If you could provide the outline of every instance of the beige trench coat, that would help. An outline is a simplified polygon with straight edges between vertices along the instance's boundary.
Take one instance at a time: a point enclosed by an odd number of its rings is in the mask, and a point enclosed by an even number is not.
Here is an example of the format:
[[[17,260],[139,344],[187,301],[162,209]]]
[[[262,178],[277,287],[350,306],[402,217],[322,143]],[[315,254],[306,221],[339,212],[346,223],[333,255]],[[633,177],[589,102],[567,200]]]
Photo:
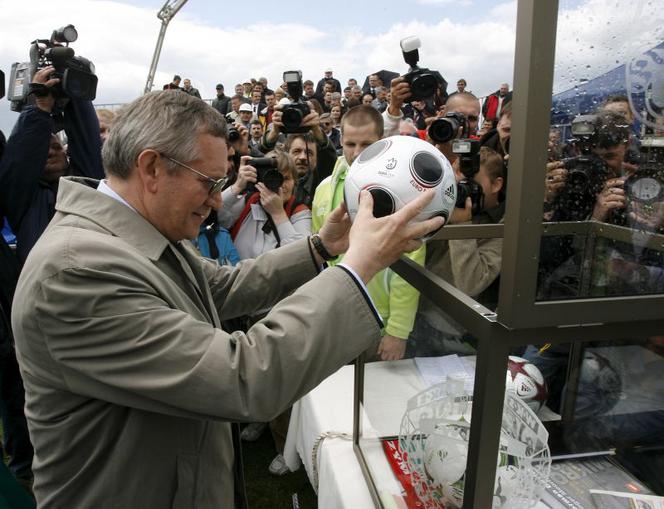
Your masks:
[[[12,312],[18,357],[26,388],[26,411],[34,452],[35,493],[40,508],[224,508],[233,506],[233,453],[229,421],[267,421],[379,339],[380,326],[358,285],[342,268],[329,268],[318,274],[305,240],[294,243],[232,268],[201,260],[188,248],[178,249],[135,211],[96,190],[94,181],[70,178],[61,180],[54,219],[29,256],[19,282]],[[284,299],[246,334],[222,331],[219,318],[233,318]]]

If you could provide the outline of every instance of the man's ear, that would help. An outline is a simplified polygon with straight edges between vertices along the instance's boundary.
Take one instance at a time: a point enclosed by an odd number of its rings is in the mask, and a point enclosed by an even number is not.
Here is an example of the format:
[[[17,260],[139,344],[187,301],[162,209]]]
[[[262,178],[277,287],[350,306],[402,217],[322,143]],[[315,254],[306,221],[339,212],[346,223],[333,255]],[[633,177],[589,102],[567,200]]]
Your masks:
[[[158,182],[161,176],[162,177],[166,170],[159,153],[152,149],[148,149],[141,152],[137,158],[136,168],[140,179],[146,191],[152,193],[156,193],[158,188]]]
[[[498,193],[503,189],[504,183],[504,178],[502,177],[496,177],[491,183],[491,189],[492,193]]]

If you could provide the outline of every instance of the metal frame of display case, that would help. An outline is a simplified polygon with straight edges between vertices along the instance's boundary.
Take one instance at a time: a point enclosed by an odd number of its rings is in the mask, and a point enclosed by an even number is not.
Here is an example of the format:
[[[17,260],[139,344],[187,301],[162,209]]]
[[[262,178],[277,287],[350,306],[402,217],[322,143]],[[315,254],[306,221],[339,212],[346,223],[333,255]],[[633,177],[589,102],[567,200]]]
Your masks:
[[[408,259],[400,259],[391,267],[413,286],[458,322],[478,340],[472,415],[464,494],[464,509],[486,509],[492,506],[505,388],[505,372],[510,347],[547,342],[554,344],[571,342],[575,345],[588,341],[640,338],[661,334],[664,329],[664,295],[643,295],[623,297],[591,298],[536,302],[536,289],[541,236],[576,234],[632,242],[636,238],[648,247],[664,251],[664,236],[639,232],[626,228],[594,222],[564,223],[542,223],[543,173],[546,163],[558,10],[558,0],[518,0],[514,90],[513,105],[507,205],[504,225],[447,226],[435,235],[438,239],[504,238],[498,313],[491,311],[444,280]],[[364,362],[361,357],[356,362],[354,406],[353,447],[376,507],[383,507],[360,444],[364,373]]]

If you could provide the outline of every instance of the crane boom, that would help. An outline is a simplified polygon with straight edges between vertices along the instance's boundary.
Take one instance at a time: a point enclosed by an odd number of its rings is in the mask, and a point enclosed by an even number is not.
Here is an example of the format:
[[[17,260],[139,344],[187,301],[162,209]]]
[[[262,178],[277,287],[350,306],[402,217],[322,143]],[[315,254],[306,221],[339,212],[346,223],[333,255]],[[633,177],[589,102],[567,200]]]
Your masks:
[[[172,19],[188,0],[167,0],[158,13],[157,16],[162,22],[157,42],[150,67],[144,93],[147,93],[151,91],[164,39],[167,27],[169,23]]]

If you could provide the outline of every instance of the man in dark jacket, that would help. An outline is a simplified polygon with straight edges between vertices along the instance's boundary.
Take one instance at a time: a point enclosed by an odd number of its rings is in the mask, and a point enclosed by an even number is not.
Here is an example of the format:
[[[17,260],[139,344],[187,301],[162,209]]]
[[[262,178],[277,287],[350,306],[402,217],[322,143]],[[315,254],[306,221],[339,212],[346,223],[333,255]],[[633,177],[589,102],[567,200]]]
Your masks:
[[[322,96],[324,92],[324,86],[327,82],[331,81],[334,85],[332,92],[341,92],[342,90],[341,86],[339,81],[333,77],[333,73],[332,69],[328,68],[325,72],[324,77],[318,81],[315,93],[318,96]]]
[[[223,84],[220,83],[216,85],[216,98],[212,102],[212,106],[224,116],[229,112],[230,104],[230,98],[227,96],[225,96]]]
[[[24,108],[0,157],[0,222],[6,217],[17,238],[16,257],[4,241],[0,240],[0,408],[4,429],[4,447],[10,458],[9,468],[23,485],[30,487],[32,476],[31,466],[33,453],[23,412],[24,402],[24,391],[15,356],[9,319],[11,303],[20,267],[55,213],[55,201],[59,177],[66,173],[103,179],[104,173],[101,161],[101,141],[98,120],[91,102],[69,100],[64,109],[64,125],[68,138],[68,150],[72,160],[69,165],[60,141],[53,135],[55,125],[52,113],[55,108],[55,100],[50,93],[42,97],[35,97],[35,104]],[[48,79],[55,69],[49,66],[35,74],[32,82],[49,88],[57,84],[59,79]]]
[[[35,106],[28,106],[23,109],[7,143],[0,167],[0,196],[1,212],[8,220],[17,238],[17,254],[22,264],[55,213],[55,201],[59,177],[66,173],[100,179],[104,177],[101,155],[101,141],[98,121],[91,102],[70,99],[64,109],[64,125],[68,140],[69,168],[61,143],[51,134],[56,130],[52,113],[55,108],[55,98],[50,94],[43,97],[36,97]],[[49,79],[49,75],[55,71],[50,66],[34,74],[33,82],[51,87],[58,83],[59,79]]]

